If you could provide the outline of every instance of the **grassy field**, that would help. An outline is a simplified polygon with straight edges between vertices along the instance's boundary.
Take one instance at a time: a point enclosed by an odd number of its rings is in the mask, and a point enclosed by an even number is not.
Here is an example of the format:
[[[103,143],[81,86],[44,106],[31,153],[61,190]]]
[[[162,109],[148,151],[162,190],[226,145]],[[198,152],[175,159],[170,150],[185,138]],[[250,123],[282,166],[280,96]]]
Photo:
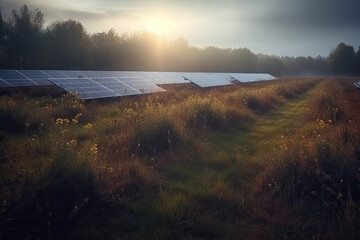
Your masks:
[[[63,95],[51,88],[1,92],[0,104],[0,239],[360,239],[360,92],[352,85],[353,79],[306,79],[285,79],[210,89],[182,88],[171,88],[165,93],[112,100],[83,102],[70,95]]]

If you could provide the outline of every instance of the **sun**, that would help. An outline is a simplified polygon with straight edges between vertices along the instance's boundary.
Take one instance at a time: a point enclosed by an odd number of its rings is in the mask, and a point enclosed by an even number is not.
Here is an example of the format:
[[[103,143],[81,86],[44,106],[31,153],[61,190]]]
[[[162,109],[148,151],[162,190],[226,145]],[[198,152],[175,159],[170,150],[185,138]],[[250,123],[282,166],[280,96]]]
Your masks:
[[[147,30],[158,35],[165,36],[169,34],[172,30],[174,26],[173,22],[169,19],[163,18],[152,18],[147,20],[147,25],[146,30]]]

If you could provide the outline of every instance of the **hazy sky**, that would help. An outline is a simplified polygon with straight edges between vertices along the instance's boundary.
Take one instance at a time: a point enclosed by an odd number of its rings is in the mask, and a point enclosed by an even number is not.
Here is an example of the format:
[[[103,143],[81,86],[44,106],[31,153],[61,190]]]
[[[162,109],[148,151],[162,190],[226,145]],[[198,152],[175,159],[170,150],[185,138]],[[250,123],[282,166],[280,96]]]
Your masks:
[[[219,47],[246,47],[256,53],[260,53],[280,55],[327,56],[332,49],[341,42],[354,46],[356,51],[360,44],[360,0],[204,0],[89,0],[0,0],[1,10],[9,15],[11,9],[17,9],[25,3],[32,9],[39,8],[44,14],[47,25],[56,20],[66,20],[70,18],[80,21],[90,33],[106,31],[113,27],[119,34],[147,30],[163,35],[170,39],[175,39],[182,37],[188,40],[191,45],[202,47],[211,45]]]

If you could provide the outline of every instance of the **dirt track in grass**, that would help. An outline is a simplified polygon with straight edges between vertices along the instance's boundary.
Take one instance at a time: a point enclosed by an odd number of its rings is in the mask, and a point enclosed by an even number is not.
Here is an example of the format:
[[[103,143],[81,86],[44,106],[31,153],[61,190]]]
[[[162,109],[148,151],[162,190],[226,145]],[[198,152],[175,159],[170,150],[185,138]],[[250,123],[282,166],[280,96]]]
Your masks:
[[[285,103],[279,107],[271,110],[262,115],[258,115],[254,121],[254,122],[236,128],[226,133],[212,135],[209,139],[209,143],[212,154],[216,152],[228,155],[228,156],[245,155],[255,161],[268,153],[273,148],[279,145],[283,137],[290,135],[302,128],[306,116],[304,113],[311,99],[316,93],[316,88],[318,83],[304,93],[291,99],[287,99]]]

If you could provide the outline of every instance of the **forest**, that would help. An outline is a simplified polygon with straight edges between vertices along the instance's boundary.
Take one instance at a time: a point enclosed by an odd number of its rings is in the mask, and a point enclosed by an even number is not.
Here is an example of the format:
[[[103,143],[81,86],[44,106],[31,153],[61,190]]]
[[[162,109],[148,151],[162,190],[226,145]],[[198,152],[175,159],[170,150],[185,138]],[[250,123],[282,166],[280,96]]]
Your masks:
[[[187,40],[182,38],[171,40],[147,31],[119,34],[113,29],[107,31],[91,34],[87,32],[82,23],[73,19],[56,21],[48,25],[45,24],[44,13],[38,9],[32,10],[24,4],[19,10],[14,9],[11,13],[5,13],[0,9],[0,69],[61,69],[96,70],[132,70],[155,71],[187,71],[210,72],[265,72],[278,76],[301,76],[358,75],[360,71],[360,48],[355,52],[354,47],[341,43],[329,53],[329,56],[307,57],[300,56],[296,57],[256,54],[244,47],[234,48],[220,48],[213,46],[202,48],[191,46]]]

